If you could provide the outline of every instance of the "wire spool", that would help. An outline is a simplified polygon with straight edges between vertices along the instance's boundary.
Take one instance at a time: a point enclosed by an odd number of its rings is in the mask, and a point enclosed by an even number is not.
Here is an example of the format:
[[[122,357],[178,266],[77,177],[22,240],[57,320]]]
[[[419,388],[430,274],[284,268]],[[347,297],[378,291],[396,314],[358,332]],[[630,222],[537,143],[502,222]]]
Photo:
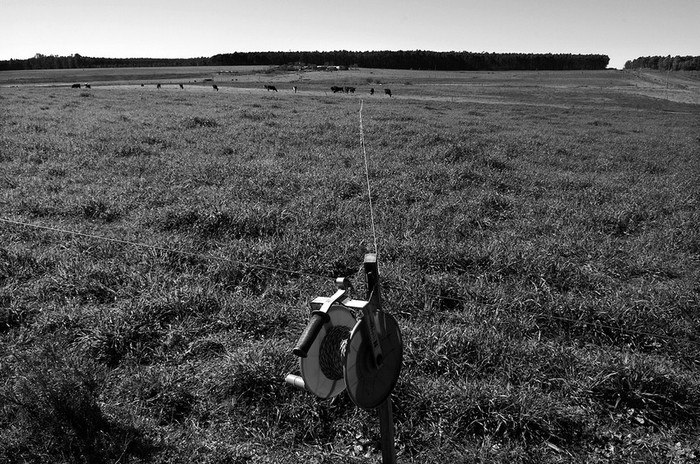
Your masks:
[[[389,396],[397,383],[402,365],[403,345],[401,334],[397,322],[390,314],[379,311],[377,316],[381,321],[379,326],[383,328],[378,335],[383,357],[381,365],[377,367],[374,362],[371,344],[367,332],[367,324],[361,320],[354,327],[347,343],[344,376],[349,396],[357,406],[367,409],[373,409],[382,404]]]
[[[345,307],[339,304],[334,304],[328,310],[329,321],[324,324],[310,348],[306,357],[300,359],[300,370],[306,389],[321,398],[329,398],[337,395],[345,389],[345,382],[343,372],[343,357],[341,353],[341,349],[357,322],[353,313]]]

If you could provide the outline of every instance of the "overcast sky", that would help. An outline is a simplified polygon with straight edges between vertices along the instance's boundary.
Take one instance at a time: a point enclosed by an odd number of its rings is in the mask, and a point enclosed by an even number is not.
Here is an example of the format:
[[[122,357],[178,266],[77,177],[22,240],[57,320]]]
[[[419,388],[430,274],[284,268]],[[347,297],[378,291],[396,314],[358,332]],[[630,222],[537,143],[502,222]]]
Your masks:
[[[627,60],[650,55],[700,55],[700,0],[332,0],[0,0],[0,59],[27,59],[37,53],[63,55],[78,54],[95,57],[197,57],[239,51],[414,50],[490,52],[604,54],[610,56],[610,66],[621,68]]]

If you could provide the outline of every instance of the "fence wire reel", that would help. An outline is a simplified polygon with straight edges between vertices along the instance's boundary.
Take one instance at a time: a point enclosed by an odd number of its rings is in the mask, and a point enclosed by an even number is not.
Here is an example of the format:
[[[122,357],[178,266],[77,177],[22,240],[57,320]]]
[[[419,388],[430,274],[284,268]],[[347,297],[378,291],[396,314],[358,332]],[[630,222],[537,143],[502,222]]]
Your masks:
[[[348,279],[340,278],[336,279],[337,292],[331,297],[318,297],[311,302],[311,317],[292,352],[300,358],[300,375],[289,374],[285,380],[296,387],[307,390],[322,398],[329,398],[337,395],[346,389],[352,401],[358,406],[365,409],[378,409],[381,427],[383,463],[392,463],[396,460],[392,411],[390,396],[399,378],[403,354],[403,343],[398,324],[393,316],[381,310],[380,288],[376,254],[366,254],[364,262],[364,267],[367,280],[367,300],[353,300],[349,294],[351,285]],[[356,318],[355,314],[360,314],[360,320]]]

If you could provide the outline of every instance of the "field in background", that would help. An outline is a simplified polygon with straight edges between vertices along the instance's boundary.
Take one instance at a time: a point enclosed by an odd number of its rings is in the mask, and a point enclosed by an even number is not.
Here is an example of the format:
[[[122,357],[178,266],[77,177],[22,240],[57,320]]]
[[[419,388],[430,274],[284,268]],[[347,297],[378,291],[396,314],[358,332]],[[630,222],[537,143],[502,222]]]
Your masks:
[[[398,462],[697,462],[700,455],[700,284],[700,112],[697,77],[685,75],[639,74],[612,71],[581,73],[457,73],[369,70],[303,73],[221,69],[203,74],[196,67],[191,73],[151,70],[59,75],[0,76],[0,198],[0,296],[0,462],[379,462],[376,414],[357,409],[344,394],[327,402],[286,386],[283,376],[298,369],[291,349],[306,322],[308,300],[332,294],[334,277],[350,276],[362,297],[361,260],[373,247],[359,129],[360,97],[376,219],[385,308],[397,317],[404,336],[404,368],[394,395]],[[331,94],[330,85],[355,85],[357,94]],[[11,224],[8,220],[88,234],[79,235]],[[69,89],[71,82],[91,82],[92,89]],[[275,84],[280,92],[265,92],[264,84]]]
[[[277,85],[280,90],[290,92],[295,85],[301,92],[329,94],[331,85],[354,86],[364,95],[372,88],[380,92],[392,85],[399,95],[427,98],[432,97],[461,101],[472,101],[480,97],[489,98],[484,102],[533,103],[563,105],[597,105],[604,108],[629,95],[641,95],[681,103],[700,104],[700,73],[696,72],[607,71],[475,72],[455,72],[412,70],[356,69],[341,71],[287,71],[281,68],[258,66],[211,67],[128,68],[9,71],[0,73],[0,87],[35,86],[65,87],[77,83],[89,83],[94,86],[111,87],[145,87],[153,90],[156,84],[162,84],[162,89],[180,90],[178,84],[188,85],[186,90],[210,90],[212,83],[227,91],[257,90],[264,85]]]

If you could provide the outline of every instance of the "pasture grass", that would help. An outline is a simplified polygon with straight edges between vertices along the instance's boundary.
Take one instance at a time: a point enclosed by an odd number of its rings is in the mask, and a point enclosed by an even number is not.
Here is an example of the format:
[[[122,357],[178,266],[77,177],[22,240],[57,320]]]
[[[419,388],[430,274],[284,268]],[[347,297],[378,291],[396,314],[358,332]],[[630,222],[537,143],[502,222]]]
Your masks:
[[[0,98],[0,209],[3,218],[86,234],[77,235],[0,223],[0,460],[8,462],[379,462],[377,415],[356,408],[345,394],[325,401],[292,389],[282,379],[298,367],[290,350],[306,323],[310,299],[332,294],[334,277],[351,276],[360,297],[365,287],[359,269],[365,252],[373,251],[363,159],[359,143],[359,96],[254,92],[161,91],[95,86],[87,93],[60,87],[3,88]],[[700,365],[700,272],[698,107],[623,92],[635,76],[619,73],[533,78],[533,74],[496,74],[489,85],[472,86],[470,74],[429,77],[386,74],[363,85],[390,84],[398,98],[364,96],[363,122],[376,222],[384,307],[398,319],[405,341],[403,370],[393,396],[399,462],[695,462],[700,454]],[[453,99],[479,97],[481,103]]]

